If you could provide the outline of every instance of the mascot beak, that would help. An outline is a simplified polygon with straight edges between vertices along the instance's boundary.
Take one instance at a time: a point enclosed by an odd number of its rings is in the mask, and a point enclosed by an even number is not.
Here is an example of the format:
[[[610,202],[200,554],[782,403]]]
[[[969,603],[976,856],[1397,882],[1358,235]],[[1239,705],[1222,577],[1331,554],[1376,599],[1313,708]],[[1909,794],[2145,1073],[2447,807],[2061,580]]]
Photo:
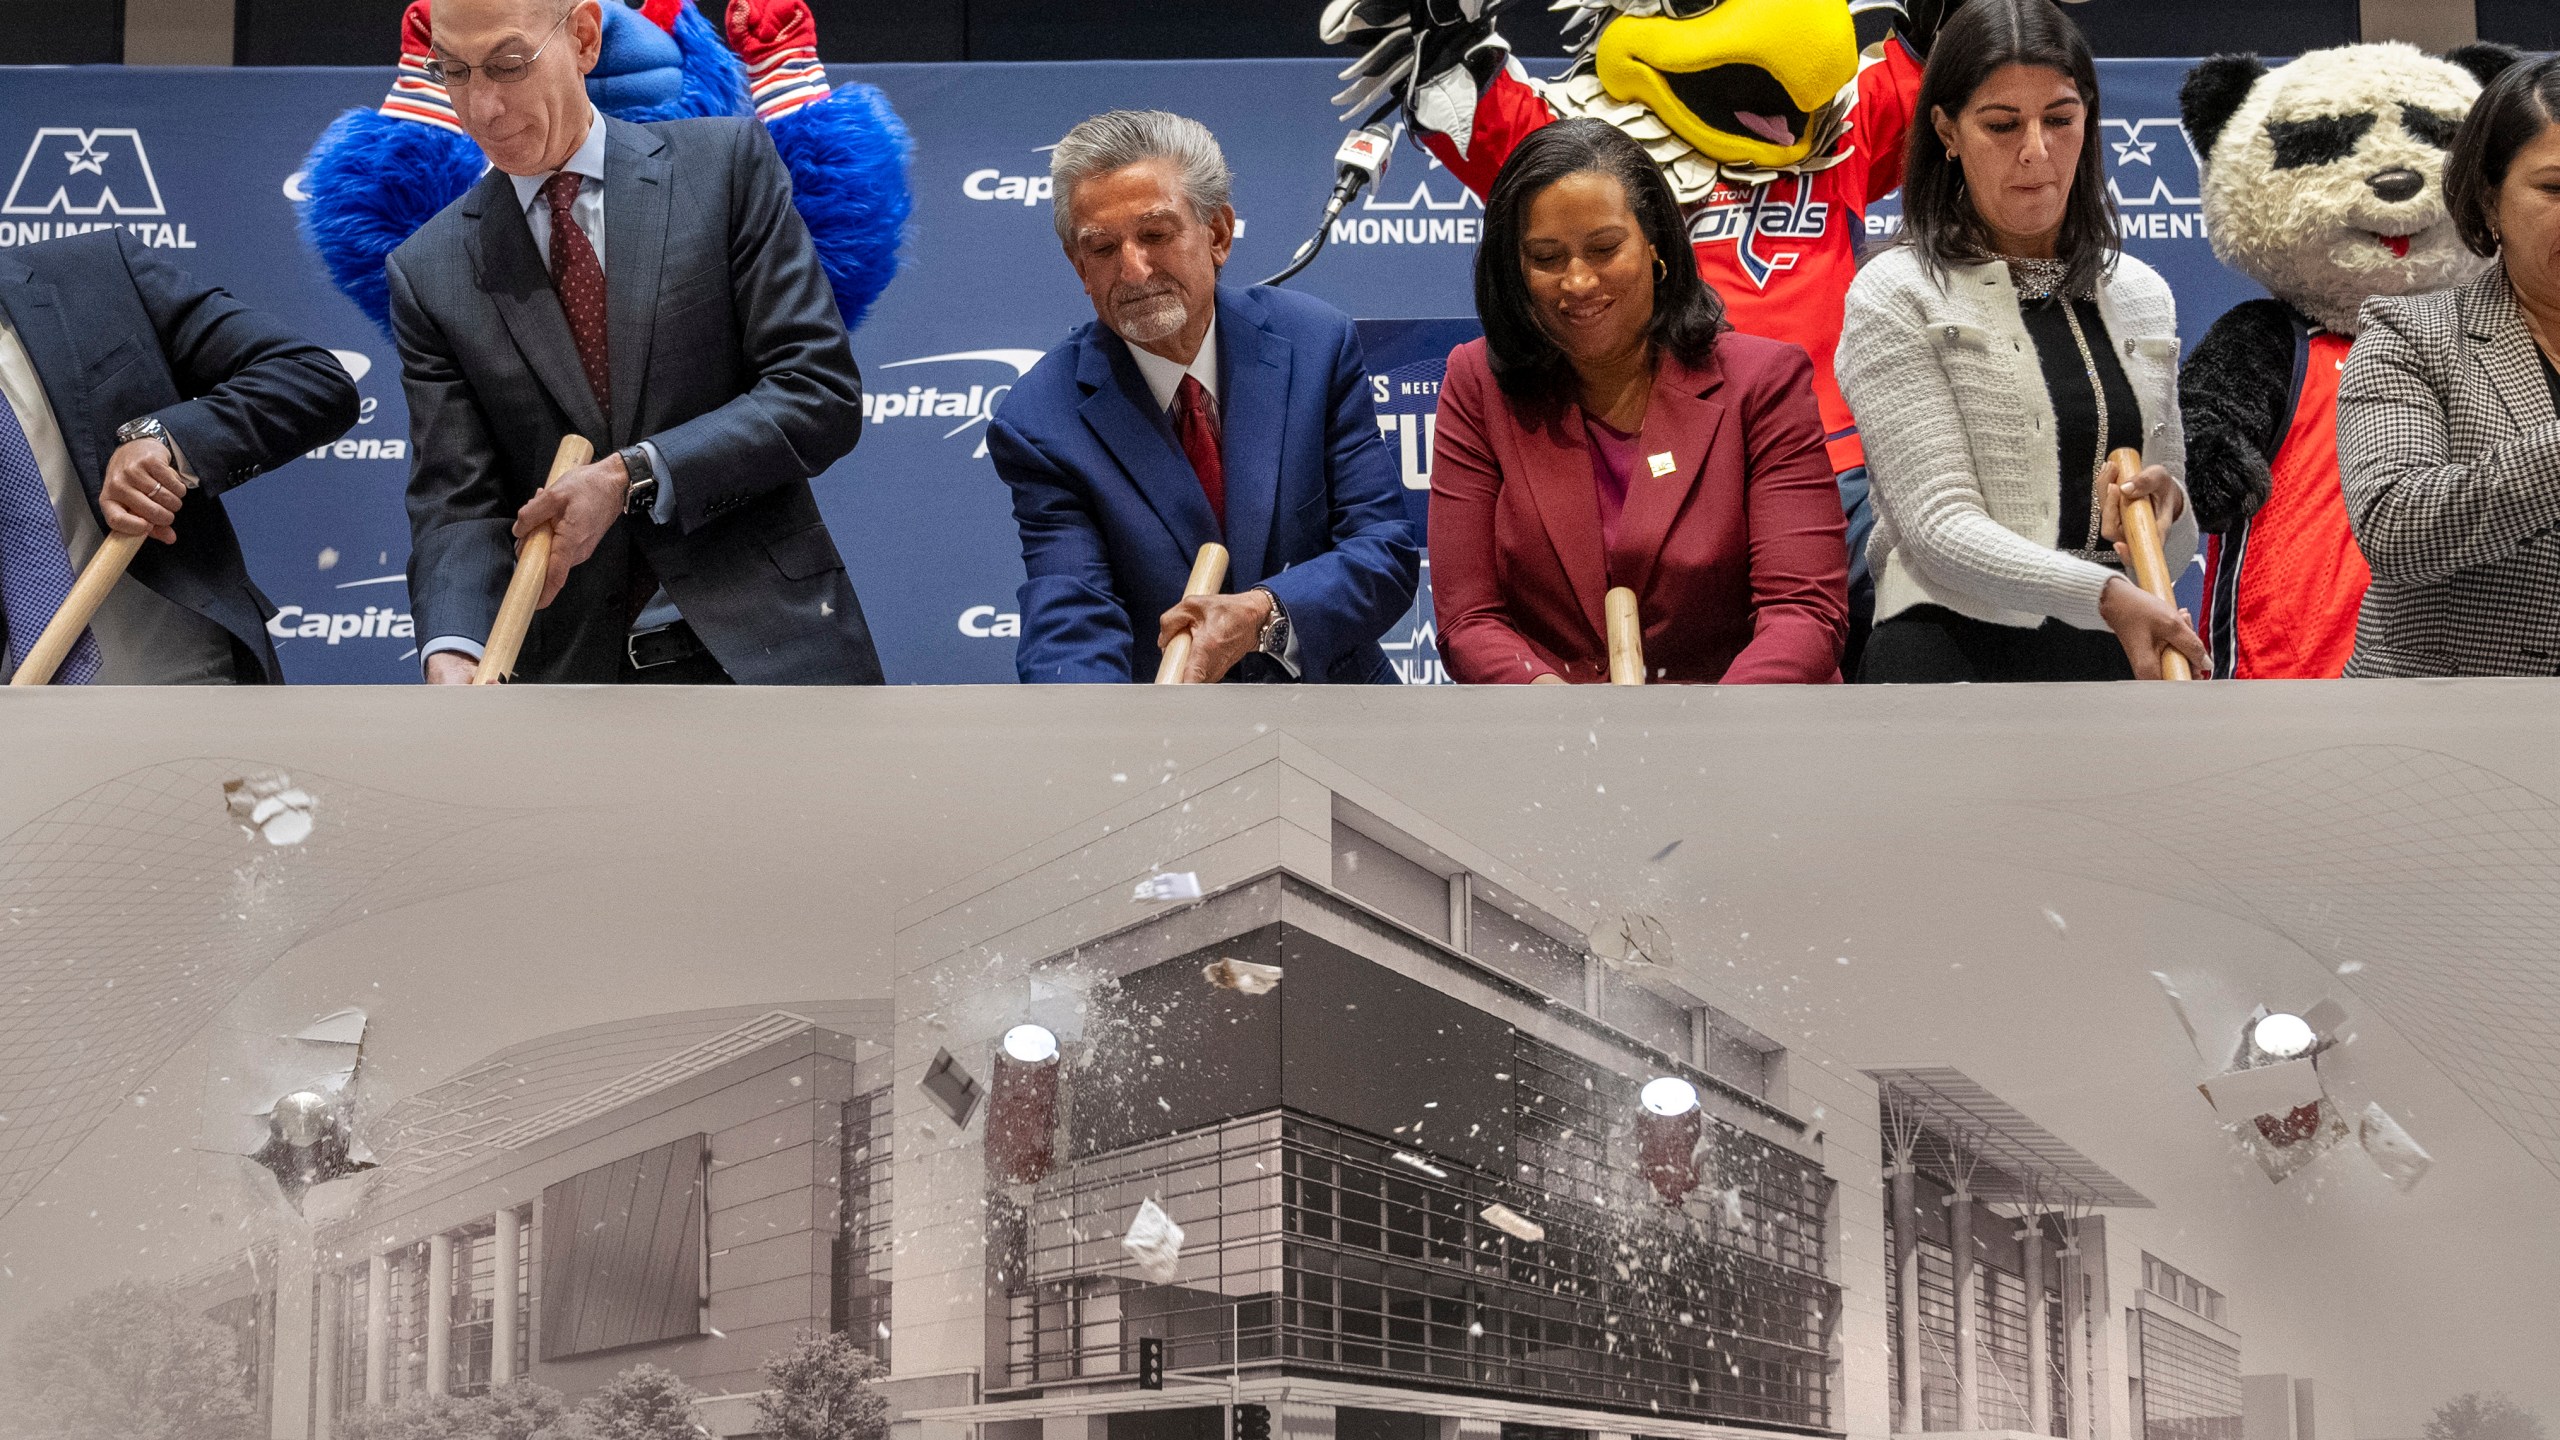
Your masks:
[[[1597,40],[1594,68],[1602,85],[1615,99],[1646,105],[1674,132],[1707,157],[1726,164],[1757,169],[1785,168],[1809,159],[1815,142],[1815,119],[1858,74],[1858,45],[1850,10],[1843,0],[1728,0],[1691,18],[1622,15],[1610,21]]]

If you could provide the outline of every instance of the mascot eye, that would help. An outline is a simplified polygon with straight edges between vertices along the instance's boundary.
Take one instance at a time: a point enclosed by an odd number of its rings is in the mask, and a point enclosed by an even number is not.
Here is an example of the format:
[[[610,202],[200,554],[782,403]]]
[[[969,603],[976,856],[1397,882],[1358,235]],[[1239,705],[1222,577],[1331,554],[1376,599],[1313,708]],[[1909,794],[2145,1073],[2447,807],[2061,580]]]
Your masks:
[[[2427,144],[2440,149],[2449,149],[2459,126],[2459,120],[2419,106],[2403,105],[2401,111],[2403,127],[2409,134]]]
[[[2277,171],[2332,163],[2350,156],[2376,123],[2376,116],[2369,114],[2334,116],[2269,123],[2268,132],[2273,148],[2273,166]]]

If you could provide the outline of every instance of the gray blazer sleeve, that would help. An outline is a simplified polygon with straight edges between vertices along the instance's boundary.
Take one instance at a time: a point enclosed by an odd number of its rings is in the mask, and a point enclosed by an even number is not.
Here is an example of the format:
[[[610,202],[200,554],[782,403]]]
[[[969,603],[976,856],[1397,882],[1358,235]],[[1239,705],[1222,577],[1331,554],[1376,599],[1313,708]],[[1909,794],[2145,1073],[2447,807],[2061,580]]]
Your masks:
[[[688,533],[704,523],[717,506],[722,510],[773,488],[813,478],[853,448],[861,433],[861,383],[835,296],[793,200],[790,178],[763,124],[736,126],[729,190],[730,273],[742,355],[756,378],[746,392],[716,409],[646,438],[659,449],[676,494],[675,524]]]
[[[518,504],[507,497],[497,446],[472,387],[438,325],[419,302],[396,254],[386,263],[391,315],[411,424],[412,470],[405,497],[413,535],[408,577],[417,635],[422,639],[449,636],[486,640],[514,565],[513,523]]]
[[[2531,427],[2465,461],[2456,461],[2448,397],[2464,392],[2464,369],[2480,364],[2457,308],[2444,304],[2431,316],[2419,315],[2397,299],[2376,298],[2364,306],[2364,330],[2349,352],[2337,403],[2338,446],[2344,502],[2358,543],[2375,577],[2394,582],[2432,582],[2514,554],[2529,537],[2560,522],[2560,421]]]

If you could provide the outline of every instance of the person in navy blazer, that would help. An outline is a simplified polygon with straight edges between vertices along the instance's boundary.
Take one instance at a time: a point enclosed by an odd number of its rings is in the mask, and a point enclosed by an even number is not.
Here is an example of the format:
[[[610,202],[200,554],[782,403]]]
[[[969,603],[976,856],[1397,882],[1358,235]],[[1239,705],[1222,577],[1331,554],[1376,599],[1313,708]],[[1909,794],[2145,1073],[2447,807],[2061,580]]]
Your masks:
[[[1193,633],[1192,682],[1243,679],[1394,683],[1379,637],[1405,613],[1417,593],[1419,557],[1392,456],[1380,438],[1355,327],[1345,315],[1316,299],[1276,289],[1218,284],[1234,233],[1227,168],[1213,136],[1195,121],[1161,112],[1114,112],[1080,123],[1052,153],[1058,232],[1098,313],[1017,382],[990,425],[988,450],[1011,493],[1026,562],[1016,669],[1024,682],[1125,682],[1154,678],[1163,646],[1186,629]],[[1182,593],[1199,547],[1214,540],[1232,553],[1226,594],[1185,600]]]
[[[54,683],[155,684],[281,683],[282,676],[268,623],[276,610],[252,580],[223,496],[353,427],[360,413],[357,386],[331,352],[294,334],[281,321],[178,269],[121,227],[43,242],[0,255],[0,392],[5,392],[0,453],[18,456],[17,491],[0,497],[0,569],[12,561],[51,572],[53,589],[0,574],[0,679],[11,673],[108,532],[148,535]],[[9,595],[42,595],[43,613],[9,614]],[[13,525],[30,521],[35,534],[10,534]]]

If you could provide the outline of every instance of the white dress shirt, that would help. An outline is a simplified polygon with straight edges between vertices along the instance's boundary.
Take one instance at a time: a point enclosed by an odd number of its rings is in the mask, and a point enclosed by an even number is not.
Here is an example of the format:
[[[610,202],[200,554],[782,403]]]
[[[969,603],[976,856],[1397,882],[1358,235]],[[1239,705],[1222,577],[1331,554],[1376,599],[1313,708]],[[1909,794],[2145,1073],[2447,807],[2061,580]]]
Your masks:
[[[552,216],[541,191],[555,173],[567,172],[583,177],[578,195],[571,205],[571,218],[588,240],[602,269],[609,275],[605,224],[607,128],[602,113],[591,105],[590,122],[585,139],[557,171],[527,176],[509,176],[547,271],[551,259]],[[674,483],[654,443],[643,440],[640,447],[647,452],[659,484],[650,517],[655,523],[669,523],[675,514]],[[674,624],[682,617],[662,587],[655,591],[632,627],[636,633]],[[458,651],[476,660],[482,652],[481,643],[462,636],[438,636],[421,646],[420,661],[441,651]]]
[[[1187,367],[1134,345],[1128,347],[1160,410],[1171,412],[1181,380],[1187,375],[1199,380],[1211,401],[1213,414],[1223,415],[1218,379],[1219,339],[1217,321],[1213,311],[1211,322],[1193,362]]]
[[[238,679],[230,633],[205,616],[164,598],[128,574],[118,580],[92,618],[90,628],[99,645],[100,665],[95,684],[230,684]],[[87,565],[106,535],[91,510],[59,424],[32,359],[12,326],[0,317],[0,388],[24,431],[55,509],[74,570]],[[0,653],[0,681],[13,671],[4,653]],[[189,523],[182,503],[177,524]]]

